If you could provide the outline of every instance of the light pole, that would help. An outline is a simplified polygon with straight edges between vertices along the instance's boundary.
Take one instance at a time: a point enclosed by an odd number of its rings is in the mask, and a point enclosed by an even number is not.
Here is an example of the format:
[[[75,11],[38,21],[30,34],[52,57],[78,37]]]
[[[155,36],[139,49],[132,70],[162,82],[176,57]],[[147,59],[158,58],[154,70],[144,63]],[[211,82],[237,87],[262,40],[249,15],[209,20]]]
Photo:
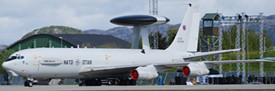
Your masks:
[[[63,44],[62,43],[62,37],[58,37],[61,39],[61,49]]]

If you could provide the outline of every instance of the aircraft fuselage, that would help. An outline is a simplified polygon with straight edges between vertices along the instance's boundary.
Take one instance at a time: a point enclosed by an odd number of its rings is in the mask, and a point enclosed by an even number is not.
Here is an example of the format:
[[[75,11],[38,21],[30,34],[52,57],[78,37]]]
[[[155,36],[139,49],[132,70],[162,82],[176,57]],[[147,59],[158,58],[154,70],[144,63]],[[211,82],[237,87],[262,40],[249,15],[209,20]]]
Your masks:
[[[182,59],[184,54],[189,55],[193,55],[190,53],[180,53],[175,53],[164,50],[148,50],[150,51],[145,50],[143,53],[141,49],[106,49],[84,48],[38,48],[34,49],[28,49],[17,52],[11,55],[11,57],[16,56],[16,59],[4,62],[5,65],[9,65],[16,66],[16,68],[4,68],[10,73],[15,73],[14,76],[18,75],[23,77],[42,78],[99,78],[113,77],[116,75],[121,75],[116,72],[106,72],[110,74],[96,72],[93,74],[79,74],[80,70],[81,70],[85,67],[95,68],[99,67],[114,66],[125,65],[140,64],[144,64],[148,63],[149,64],[166,62],[183,62],[184,60]],[[122,71],[121,70],[121,74],[130,73],[129,70]],[[23,56],[25,58],[19,58]],[[12,66],[7,66],[10,67]]]

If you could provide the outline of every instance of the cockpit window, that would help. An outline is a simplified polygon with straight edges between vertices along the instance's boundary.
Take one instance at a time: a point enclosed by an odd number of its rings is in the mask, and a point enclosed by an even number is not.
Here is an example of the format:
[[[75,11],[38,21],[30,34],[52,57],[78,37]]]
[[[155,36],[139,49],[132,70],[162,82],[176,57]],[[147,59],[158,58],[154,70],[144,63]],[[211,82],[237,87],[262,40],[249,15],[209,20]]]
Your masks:
[[[13,60],[17,58],[16,56],[12,56],[8,58],[5,62]]]
[[[23,59],[25,57],[23,56],[18,56],[17,59]]]
[[[8,58],[5,62],[10,61],[16,59],[23,59],[25,57],[23,56],[12,56]]]

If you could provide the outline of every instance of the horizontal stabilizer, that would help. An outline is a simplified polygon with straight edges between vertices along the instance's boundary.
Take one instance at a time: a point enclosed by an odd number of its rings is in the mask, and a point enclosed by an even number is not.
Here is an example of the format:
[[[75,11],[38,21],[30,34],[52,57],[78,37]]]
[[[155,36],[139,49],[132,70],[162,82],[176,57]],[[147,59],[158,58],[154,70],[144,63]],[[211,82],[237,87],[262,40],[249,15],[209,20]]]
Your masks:
[[[274,61],[259,59],[253,59],[249,60],[229,60],[215,61],[201,61],[187,62],[176,62],[162,63],[154,63],[155,66],[163,66],[172,67],[183,66],[187,65],[191,63],[202,62],[206,64],[215,65],[224,64],[239,63],[243,63],[258,62],[272,62]]]
[[[182,59],[186,60],[196,58],[207,56],[215,55],[218,54],[227,53],[231,52],[240,51],[240,49],[232,49],[230,50],[222,50],[218,51],[204,52],[206,53],[202,52],[203,53],[200,52],[196,53],[192,56],[189,56]]]
[[[259,59],[253,59],[249,60],[230,60],[216,61],[204,61],[205,64],[215,64],[213,65],[225,64],[238,63],[244,63],[257,62],[272,62],[274,61]]]

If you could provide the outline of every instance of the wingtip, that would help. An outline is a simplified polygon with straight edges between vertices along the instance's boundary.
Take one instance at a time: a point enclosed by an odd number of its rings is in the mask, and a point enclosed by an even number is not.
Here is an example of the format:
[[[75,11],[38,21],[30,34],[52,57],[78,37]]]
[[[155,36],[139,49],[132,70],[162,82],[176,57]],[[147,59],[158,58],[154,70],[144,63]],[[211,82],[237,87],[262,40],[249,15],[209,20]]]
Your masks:
[[[274,61],[275,59],[274,57],[265,57],[267,58],[263,58],[263,60],[270,60]]]
[[[232,51],[240,51],[242,49],[239,48],[237,49],[232,49]]]

